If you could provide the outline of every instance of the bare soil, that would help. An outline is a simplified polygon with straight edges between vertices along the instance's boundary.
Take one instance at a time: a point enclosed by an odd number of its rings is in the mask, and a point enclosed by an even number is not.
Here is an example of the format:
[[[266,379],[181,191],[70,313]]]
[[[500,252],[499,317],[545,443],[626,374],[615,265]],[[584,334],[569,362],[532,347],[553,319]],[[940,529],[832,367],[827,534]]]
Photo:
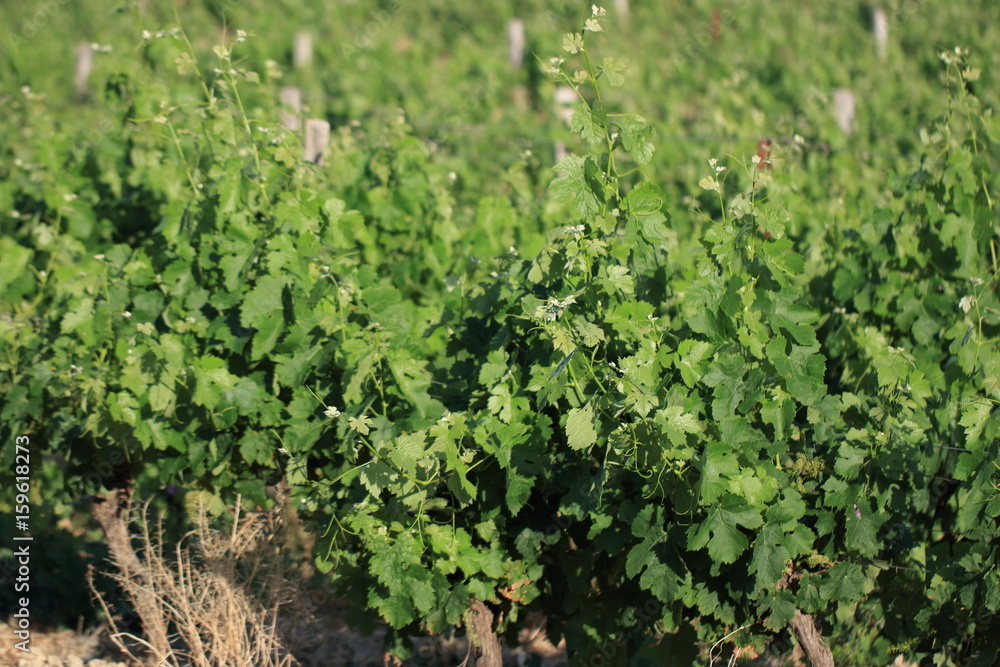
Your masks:
[[[0,623],[0,667],[152,667],[148,665],[137,665],[120,654],[108,636],[107,626],[88,631],[61,629],[32,630],[29,654],[14,648],[18,641],[10,618]],[[371,637],[349,627],[345,621],[346,604],[335,602],[325,606],[308,625],[312,641],[307,643],[309,649],[296,656],[302,667],[377,667],[404,665],[402,661],[381,649],[386,628],[378,628]],[[512,667],[524,665],[530,657],[537,656],[544,667],[554,667],[565,664],[565,645],[553,646],[544,636],[544,619],[533,617],[526,622],[519,635],[520,646],[504,648],[504,664]],[[468,645],[464,637],[414,637],[413,641],[415,657],[404,664],[446,666],[460,665],[467,657]]]

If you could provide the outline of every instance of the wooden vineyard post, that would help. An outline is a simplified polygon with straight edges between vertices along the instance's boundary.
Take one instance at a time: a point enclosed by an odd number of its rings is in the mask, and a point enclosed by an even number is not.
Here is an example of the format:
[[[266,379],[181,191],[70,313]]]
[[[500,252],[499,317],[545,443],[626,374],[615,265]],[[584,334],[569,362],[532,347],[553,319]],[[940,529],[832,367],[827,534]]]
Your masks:
[[[86,99],[88,96],[88,83],[93,65],[93,49],[90,43],[81,42],[76,45],[76,64],[74,84],[76,96],[80,99]]]
[[[523,20],[515,18],[509,21],[507,26],[508,46],[508,59],[510,67],[516,71],[522,70],[525,50],[525,28]],[[528,92],[524,85],[518,84],[513,89],[511,93],[515,109],[524,110],[528,108]]]
[[[570,86],[558,86],[555,92],[555,111],[557,115],[565,124],[569,125],[573,115],[573,110],[570,106],[577,101],[577,94]],[[555,147],[555,160],[557,164],[569,154],[564,143],[557,140]]]
[[[883,8],[873,9],[873,34],[876,46],[876,51],[880,61],[885,62],[888,56],[888,20],[886,12]]]
[[[503,663],[501,646],[497,635],[493,627],[493,614],[480,600],[473,600],[470,608],[464,615],[464,620],[476,660],[477,667],[502,667]]]
[[[522,68],[525,45],[525,29],[523,20],[516,18],[509,20],[507,27],[508,43],[508,60],[511,67],[516,70]]]
[[[313,57],[313,49],[312,36],[307,32],[299,32],[294,36],[293,51],[293,66],[297,69],[306,67],[311,65]]]
[[[760,160],[759,167],[762,170],[771,170],[773,166],[771,160],[772,141],[768,138],[760,138],[757,143],[757,156]]]
[[[808,614],[802,613],[799,609],[795,609],[793,616],[789,623],[790,628],[812,667],[835,667],[831,652],[824,638],[817,628],[814,619]],[[787,589],[791,587],[801,578],[801,573],[795,572],[790,565],[777,584],[777,589]]]
[[[627,24],[629,17],[629,0],[616,0],[614,2],[619,21],[623,24]]]
[[[324,163],[324,155],[330,141],[330,125],[328,121],[317,119],[308,119],[305,125],[305,148],[304,159],[322,166]]]
[[[834,111],[838,124],[845,134],[850,135],[852,132],[855,113],[855,97],[852,91],[843,88],[834,90],[833,99]]]
[[[302,99],[301,92],[297,87],[289,86],[284,86],[280,92],[280,99],[282,107],[281,114],[281,122],[283,127],[291,131],[298,132],[300,125],[300,118],[302,106]]]

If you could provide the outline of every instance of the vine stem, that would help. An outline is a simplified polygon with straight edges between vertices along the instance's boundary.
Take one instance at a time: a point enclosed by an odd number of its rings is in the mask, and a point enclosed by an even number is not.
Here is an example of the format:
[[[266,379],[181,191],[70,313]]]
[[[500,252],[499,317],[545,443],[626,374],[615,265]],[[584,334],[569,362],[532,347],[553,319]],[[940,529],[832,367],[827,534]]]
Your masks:
[[[714,655],[716,648],[730,637],[740,632],[749,628],[753,624],[747,624],[730,632],[713,644],[710,650],[710,667],[714,665],[715,661],[715,657]]]

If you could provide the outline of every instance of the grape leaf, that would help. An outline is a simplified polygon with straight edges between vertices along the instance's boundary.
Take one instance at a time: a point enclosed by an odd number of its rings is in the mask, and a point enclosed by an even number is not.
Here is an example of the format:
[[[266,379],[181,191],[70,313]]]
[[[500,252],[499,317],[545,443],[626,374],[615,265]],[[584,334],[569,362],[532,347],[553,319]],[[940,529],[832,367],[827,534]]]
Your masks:
[[[568,445],[575,450],[582,450],[593,446],[597,440],[597,433],[594,426],[594,412],[591,404],[587,404],[584,408],[575,408],[570,410],[566,422],[566,435]]]

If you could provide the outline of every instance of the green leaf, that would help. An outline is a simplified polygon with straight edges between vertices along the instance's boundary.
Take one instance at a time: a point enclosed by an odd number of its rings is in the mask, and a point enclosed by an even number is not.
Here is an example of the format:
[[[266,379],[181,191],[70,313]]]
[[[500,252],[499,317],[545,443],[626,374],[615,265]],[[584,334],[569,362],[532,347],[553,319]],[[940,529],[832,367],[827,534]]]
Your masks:
[[[567,33],[563,35],[562,44],[562,48],[570,54],[575,54],[584,50],[584,45],[583,36],[579,33]]]
[[[758,528],[763,522],[760,513],[745,504],[743,500],[733,495],[728,495],[722,504],[711,510],[708,518],[700,524],[693,525],[688,532],[688,548],[694,550],[701,549],[707,544],[710,558],[714,561],[725,564],[734,562],[750,546],[747,538],[737,527]]]
[[[699,481],[700,501],[703,505],[711,505],[729,489],[729,480],[737,475],[739,471],[739,464],[730,445],[718,442],[712,442],[705,449],[701,466],[701,477]]]
[[[673,445],[677,447],[680,447],[686,444],[686,434],[692,434],[701,432],[702,428],[696,416],[689,413],[685,413],[683,406],[670,406],[662,411],[664,422],[664,430]]]
[[[978,441],[991,414],[993,409],[993,405],[986,402],[978,401],[969,405],[964,409],[959,424],[965,428],[966,438],[966,442],[970,447]]]
[[[262,329],[266,320],[283,317],[282,292],[286,284],[283,279],[269,275],[259,277],[256,284],[248,293],[241,309],[241,322],[244,327]]]
[[[619,87],[623,85],[625,81],[624,74],[627,68],[627,64],[612,57],[608,56],[603,59],[601,67],[602,72],[607,78],[609,84],[613,87]]]
[[[618,265],[609,265],[611,266],[602,267],[601,272],[606,273],[606,277],[602,277],[602,282],[606,290],[610,292],[617,292],[626,296],[630,296],[634,295],[635,289],[634,279],[629,274],[629,270],[627,267]]]
[[[570,409],[566,422],[566,435],[568,445],[575,450],[587,449],[595,444],[597,440],[597,433],[594,426],[594,412],[591,403],[581,408]]]
[[[807,306],[795,303],[792,298],[783,292],[776,295],[773,301],[773,310],[771,314],[771,324],[784,328],[801,345],[813,347],[817,344],[816,334],[811,324],[818,320],[819,315]]]
[[[684,384],[690,388],[694,387],[707,370],[707,361],[713,353],[713,347],[709,343],[689,338],[681,343],[678,348],[678,356],[674,364],[680,372]]]
[[[82,298],[74,309],[66,313],[63,317],[61,323],[61,329],[63,333],[75,332],[92,322],[94,314],[94,303],[92,299],[88,298]]]
[[[203,406],[210,410],[214,409],[220,402],[224,391],[229,389],[235,385],[238,379],[225,368],[226,361],[213,356],[206,356],[199,359],[194,369],[196,384],[193,396],[195,404]]]
[[[846,480],[850,481],[857,477],[866,460],[866,451],[852,446],[846,443],[842,443],[837,450],[837,459],[834,466],[835,472]]]
[[[389,458],[396,466],[412,477],[417,475],[417,464],[424,454],[425,433],[413,433],[402,435],[393,440],[389,447]]]
[[[383,490],[388,489],[398,477],[398,473],[390,466],[382,460],[373,460],[366,465],[361,474],[361,480],[364,485],[372,496],[377,499]]]
[[[175,399],[175,395],[172,389],[162,383],[158,383],[150,388],[149,395],[149,402],[150,408],[156,412],[165,412],[173,403]]]
[[[549,190],[555,200],[571,202],[576,212],[583,217],[591,217],[598,213],[600,204],[599,199],[594,193],[587,179],[587,170],[597,170],[597,165],[592,156],[584,158],[574,155],[568,155],[555,166],[555,171],[564,175],[552,181]]]
[[[256,332],[253,337],[251,349],[251,359],[256,362],[272,351],[285,329],[285,323],[282,317],[271,317],[258,320],[259,325]]]
[[[650,162],[655,147],[646,138],[652,134],[652,129],[641,116],[633,115],[623,116],[619,121],[622,145],[632,156],[635,161],[640,164],[646,164]]]
[[[788,276],[794,277],[802,274],[804,270],[804,258],[793,251],[793,243],[790,239],[784,238],[765,243],[761,247],[769,265],[774,269],[772,273],[781,284],[789,284]]]
[[[856,550],[860,555],[868,557],[874,556],[881,550],[881,544],[877,537],[877,532],[881,522],[876,520],[868,512],[863,512],[861,517],[856,517],[852,510],[848,512],[845,534],[845,545],[850,549]]]
[[[632,523],[631,529],[634,536],[641,538],[641,542],[630,550],[626,560],[626,574],[631,580],[645,568],[655,566],[659,561],[654,550],[656,546],[665,540],[668,536],[662,527],[661,508],[655,508],[650,505],[646,505],[640,511]]]
[[[626,197],[626,201],[630,212],[639,217],[655,214],[661,212],[666,203],[666,197],[662,190],[655,184],[646,180],[633,188]]]
[[[787,564],[791,557],[787,549],[779,543],[779,536],[778,529],[772,525],[766,525],[757,539],[754,547],[753,556],[749,568],[751,574],[756,573],[756,590],[771,590],[777,584],[784,572]]]
[[[571,119],[570,127],[572,131],[580,133],[581,137],[590,144],[596,144],[605,140],[607,136],[607,116],[596,109],[592,111],[586,102],[579,102],[572,107],[575,111]]]
[[[505,497],[505,502],[508,510],[512,516],[517,515],[527,502],[530,496],[531,490],[534,485],[534,478],[523,475],[517,472],[515,468],[512,467],[507,469],[507,487]]]
[[[239,445],[241,457],[248,463],[264,463],[274,452],[272,443],[270,439],[265,433],[257,431],[251,431],[244,436]]]
[[[603,330],[594,323],[583,320],[578,322],[575,327],[579,336],[581,337],[584,346],[589,347],[594,347],[605,340],[605,335]]]

